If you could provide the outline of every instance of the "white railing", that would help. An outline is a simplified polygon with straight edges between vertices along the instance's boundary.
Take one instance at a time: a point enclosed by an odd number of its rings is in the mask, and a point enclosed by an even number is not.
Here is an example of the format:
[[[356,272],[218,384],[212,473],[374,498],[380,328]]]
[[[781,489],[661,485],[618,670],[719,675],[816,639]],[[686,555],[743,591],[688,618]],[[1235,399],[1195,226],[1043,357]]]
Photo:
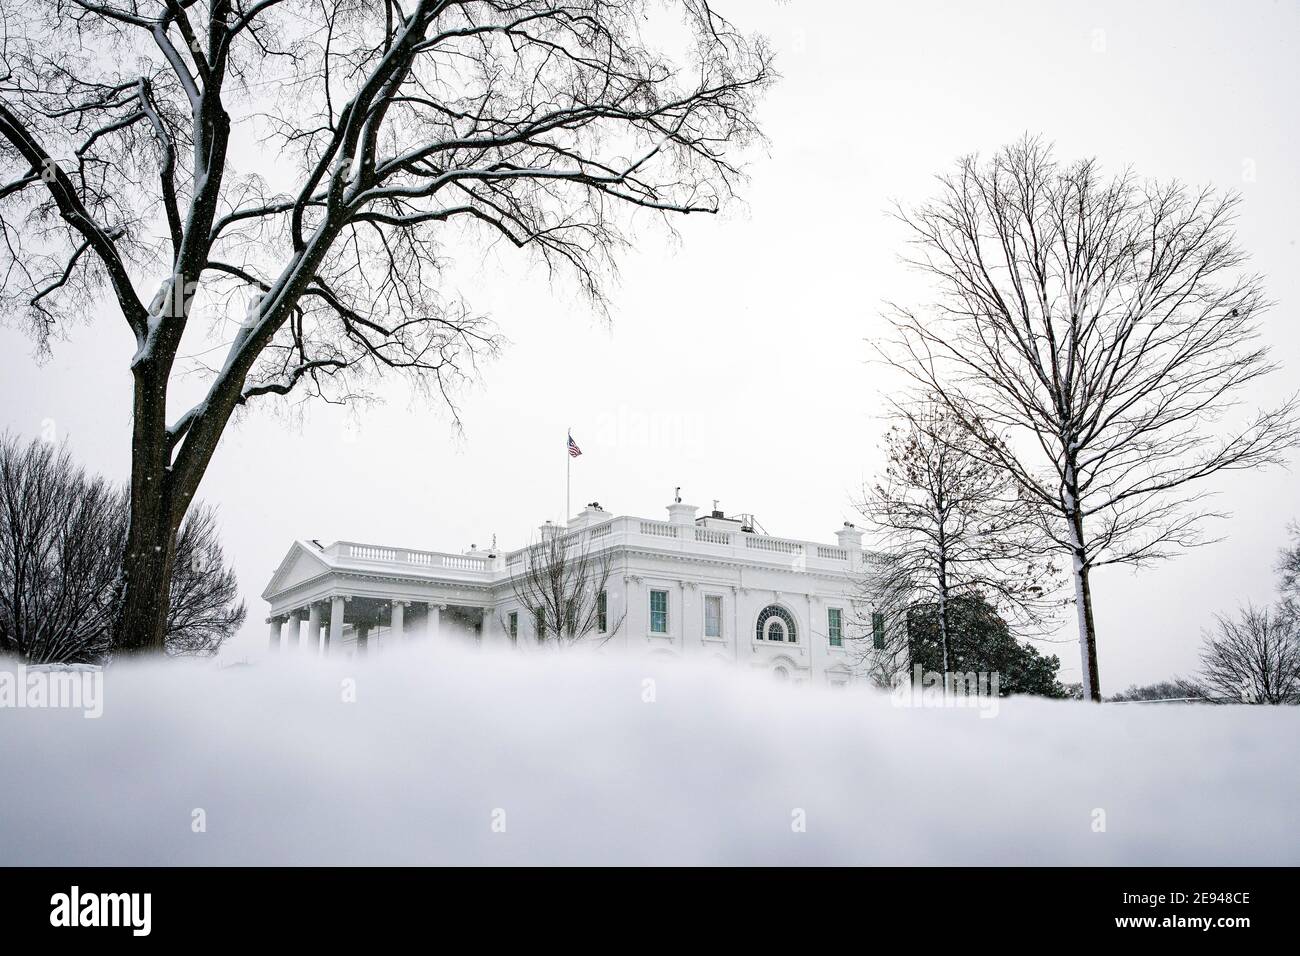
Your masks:
[[[758,550],[790,554],[796,554],[804,551],[801,543],[774,538],[754,536],[750,535],[745,538],[747,548]]]
[[[637,536],[659,540],[658,547],[687,551],[696,545],[730,549],[737,558],[749,551],[755,559],[767,554],[766,560],[787,563],[794,558],[797,567],[807,567],[807,562],[816,561],[840,571],[853,568],[855,550],[836,546],[696,525],[684,525],[632,517],[608,519],[588,528],[560,532],[564,547],[586,544],[603,550],[625,539],[631,545]],[[458,572],[492,573],[494,566],[514,574],[528,564],[530,547],[503,554],[499,566],[490,558],[440,552],[422,551],[339,541],[328,550],[336,556],[367,562],[402,565],[423,569],[446,569]],[[865,552],[860,559],[870,565],[878,565],[884,558],[876,552]],[[717,555],[719,551],[711,550],[705,553]]]
[[[487,571],[490,563],[484,558],[433,552],[417,551],[358,544],[348,544],[343,546],[345,555],[354,559],[387,563],[409,564],[421,567],[441,567],[459,570],[476,571]]]
[[[723,531],[699,527],[694,528],[694,536],[695,540],[700,542],[718,545],[730,545],[730,533]]]
[[[393,549],[360,545],[350,545],[348,549],[348,556],[365,560],[386,561],[391,562],[396,560],[397,552]]]
[[[644,535],[677,538],[677,526],[666,523],[648,521],[642,520],[640,523],[640,533]]]

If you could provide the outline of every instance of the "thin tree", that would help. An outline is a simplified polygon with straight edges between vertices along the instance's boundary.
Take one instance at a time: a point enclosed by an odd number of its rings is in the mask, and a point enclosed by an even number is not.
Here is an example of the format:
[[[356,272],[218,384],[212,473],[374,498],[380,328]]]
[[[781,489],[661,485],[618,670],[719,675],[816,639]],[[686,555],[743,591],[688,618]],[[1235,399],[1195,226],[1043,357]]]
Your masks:
[[[1259,277],[1247,272],[1232,229],[1238,197],[1139,180],[1129,171],[1107,178],[1092,159],[1061,167],[1044,144],[1027,138],[985,162],[968,156],[941,183],[937,199],[899,216],[913,237],[911,263],[937,281],[938,298],[923,310],[894,307],[894,338],[881,353],[953,414],[1044,514],[1055,545],[1068,557],[1074,581],[1085,697],[1101,700],[1091,574],[1108,564],[1140,565],[1204,542],[1202,522],[1210,516],[1203,481],[1222,472],[1279,463],[1298,438],[1295,398],[1225,426],[1221,421],[1248,387],[1275,368],[1258,334],[1258,317],[1267,304]]]
[[[984,448],[943,405],[923,403],[897,409],[898,422],[884,435],[885,470],[883,478],[867,488],[858,507],[872,533],[879,560],[870,564],[873,606],[893,621],[906,621],[917,606],[933,607],[944,674],[949,671],[954,601],[982,599],[1019,636],[1038,631],[1050,619],[1059,583],[1048,540],[1034,510],[1004,467],[989,460]]]
[[[1290,543],[1280,551],[1276,568],[1278,575],[1279,613],[1283,614],[1300,624],[1300,523],[1292,522],[1287,529],[1291,539]]]
[[[703,0],[680,0],[676,19],[641,0],[140,0],[35,0],[4,7],[0,71],[0,260],[4,310],[29,323],[42,343],[70,318],[97,313],[100,290],[107,290],[133,343],[130,518],[114,641],[123,650],[162,650],[177,532],[233,413],[255,400],[292,394],[341,402],[363,394],[367,374],[401,373],[419,390],[442,400],[498,342],[486,321],[457,299],[442,270],[451,249],[480,240],[530,250],[551,273],[567,272],[596,305],[636,212],[656,217],[719,210],[740,175],[734,151],[759,134],[752,117],[755,99],[772,78],[768,45],[738,32]],[[173,383],[182,370],[206,372],[198,401],[176,407]],[[220,355],[210,368],[185,368],[185,355]]]
[[[12,434],[0,436],[0,652],[34,663],[98,662],[110,652],[114,590],[127,522],[127,493],[75,465],[67,448],[35,440],[23,446]],[[233,571],[225,562],[212,509],[199,505],[187,515],[178,534],[176,567],[167,601],[165,652],[175,655],[210,656],[242,625],[246,614]]]
[[[1214,632],[1206,634],[1201,656],[1201,682],[1216,702],[1264,704],[1300,704],[1300,629],[1293,618],[1268,608],[1258,608],[1247,605],[1235,617],[1217,616]]]
[[[625,609],[616,615],[609,609],[607,585],[615,566],[613,550],[604,549],[592,554],[589,537],[581,531],[567,534],[556,531],[524,550],[521,570],[509,580],[514,598],[536,630],[539,642],[567,648],[580,641],[605,643],[619,631],[625,618]]]

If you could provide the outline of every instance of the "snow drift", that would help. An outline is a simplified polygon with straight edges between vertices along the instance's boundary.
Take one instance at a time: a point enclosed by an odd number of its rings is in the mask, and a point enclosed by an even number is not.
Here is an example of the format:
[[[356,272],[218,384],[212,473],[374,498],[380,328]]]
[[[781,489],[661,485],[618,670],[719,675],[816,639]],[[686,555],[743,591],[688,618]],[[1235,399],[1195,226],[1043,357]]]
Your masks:
[[[1022,699],[1003,701],[994,720],[973,709],[902,709],[878,691],[797,688],[729,668],[612,655],[494,653],[415,646],[362,661],[283,658],[242,667],[164,663],[119,665],[106,672],[99,720],[72,709],[0,708],[0,863],[20,864],[1300,864],[1294,800],[1300,781],[1300,708],[1104,706]]]

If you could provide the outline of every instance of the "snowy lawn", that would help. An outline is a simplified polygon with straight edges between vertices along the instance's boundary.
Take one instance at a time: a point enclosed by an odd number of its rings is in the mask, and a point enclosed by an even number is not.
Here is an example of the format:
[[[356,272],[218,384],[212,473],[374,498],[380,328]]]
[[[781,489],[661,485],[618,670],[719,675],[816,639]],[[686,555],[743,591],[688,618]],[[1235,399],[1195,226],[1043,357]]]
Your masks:
[[[967,709],[905,709],[878,692],[791,687],[720,665],[700,666],[608,655],[525,655],[416,647],[360,662],[284,657],[245,667],[182,664],[118,665],[105,674],[103,717],[87,720],[77,710],[0,708],[0,862],[7,864],[1061,864],[1300,864],[1300,708],[1103,706],[1021,699],[1002,702],[995,718]]]

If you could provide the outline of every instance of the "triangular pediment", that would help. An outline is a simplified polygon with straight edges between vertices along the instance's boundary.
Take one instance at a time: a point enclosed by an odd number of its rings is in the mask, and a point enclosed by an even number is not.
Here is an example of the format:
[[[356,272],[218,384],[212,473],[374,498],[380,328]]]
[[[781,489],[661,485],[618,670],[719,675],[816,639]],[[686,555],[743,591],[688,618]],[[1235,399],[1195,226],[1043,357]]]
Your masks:
[[[270,582],[262,595],[263,599],[270,600],[272,596],[318,576],[330,567],[313,548],[299,541],[295,542],[278,567]]]

